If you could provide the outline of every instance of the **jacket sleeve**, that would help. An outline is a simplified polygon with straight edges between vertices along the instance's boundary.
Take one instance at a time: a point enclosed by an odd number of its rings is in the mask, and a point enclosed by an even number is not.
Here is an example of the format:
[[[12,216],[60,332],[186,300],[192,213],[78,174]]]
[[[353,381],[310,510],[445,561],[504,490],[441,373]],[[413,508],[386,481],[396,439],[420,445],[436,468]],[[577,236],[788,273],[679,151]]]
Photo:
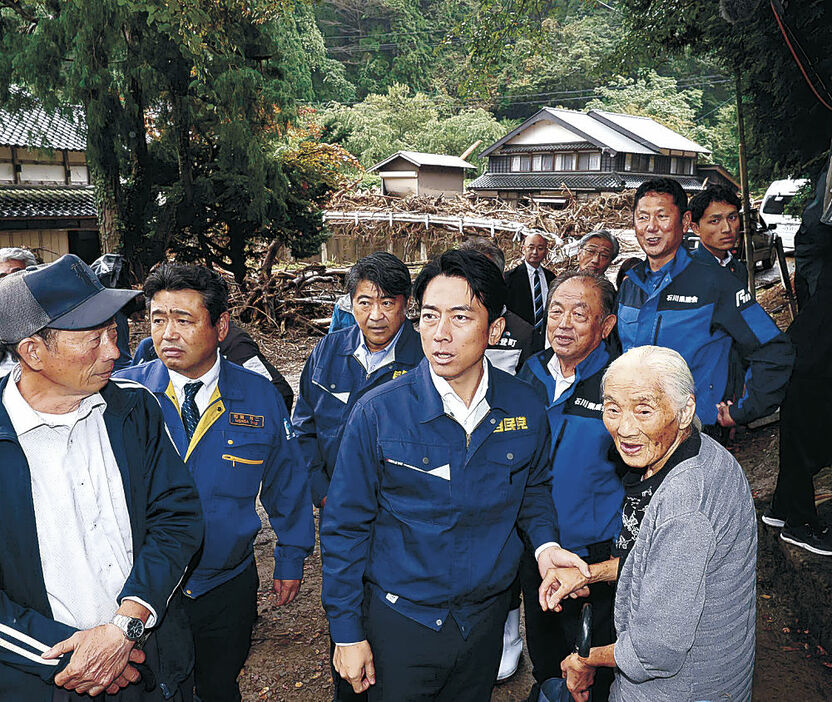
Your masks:
[[[126,430],[139,432],[142,444],[146,449],[144,460],[144,487],[146,496],[144,541],[140,544],[134,544],[134,560],[133,567],[118,598],[119,602],[128,597],[137,598],[151,606],[161,621],[169,599],[184,576],[186,568],[201,544],[203,533],[202,511],[197,490],[187,469],[169,437],[159,405],[148,391],[141,391],[144,413],[143,426],[127,424]]]
[[[58,659],[48,660],[42,659],[41,655],[55,644],[68,638],[77,631],[75,628],[56,621],[32,609],[24,607],[10,600],[4,591],[0,589],[0,689],[3,688],[4,666],[10,666],[36,676],[47,682],[51,682],[54,676],[68,664],[71,656],[65,655]]]
[[[644,556],[646,566],[641,581],[640,595],[635,603],[626,605],[631,608],[629,620],[625,629],[619,632],[614,651],[615,664],[628,678],[638,683],[652,679],[672,677],[680,670],[693,644],[695,633],[704,608],[706,587],[705,574],[707,565],[716,547],[716,540],[710,524],[704,515],[698,512],[692,512],[669,519],[654,530],[649,548]]]
[[[746,288],[729,274],[721,279],[725,286],[716,306],[714,322],[732,337],[740,352],[740,356],[748,367],[745,378],[745,391],[738,403],[730,409],[731,418],[738,424],[745,424],[773,412],[783,399],[794,362],[794,352],[790,341],[761,306],[752,299]]]
[[[305,466],[308,472],[311,497],[313,504],[319,506],[329,490],[329,478],[326,472],[324,459],[320,449],[316,419],[314,414],[312,398],[317,391],[311,381],[318,355],[315,348],[307,361],[301,374],[297,402],[294,410],[292,422],[297,433],[299,448]]]
[[[244,367],[265,377],[274,385],[283,399],[288,412],[291,412],[294,400],[294,394],[291,387],[276,367],[267,360],[256,343],[249,334],[239,327],[235,327],[233,335],[225,338],[228,342],[221,351],[228,361]]]
[[[322,601],[328,617],[332,639],[337,643],[352,643],[366,639],[362,623],[363,579],[369,554],[372,528],[379,508],[377,494],[379,483],[378,469],[379,455],[373,438],[376,434],[363,402],[359,402],[351,413],[340,448],[328,500],[322,514],[321,535],[322,564],[323,568]]]
[[[302,578],[304,559],[311,554],[314,546],[314,524],[309,493],[308,478],[298,444],[298,439],[287,414],[280,403],[275,402],[275,407],[279,410],[276,434],[281,439],[272,446],[267,459],[260,498],[277,538],[274,553],[274,580],[294,580]]]
[[[531,460],[528,478],[518,519],[518,524],[534,550],[545,543],[556,541],[555,516],[552,495],[552,479],[549,459],[550,433],[545,410],[541,406],[538,412],[529,412],[529,420],[539,422],[537,429],[538,437],[536,448]]]

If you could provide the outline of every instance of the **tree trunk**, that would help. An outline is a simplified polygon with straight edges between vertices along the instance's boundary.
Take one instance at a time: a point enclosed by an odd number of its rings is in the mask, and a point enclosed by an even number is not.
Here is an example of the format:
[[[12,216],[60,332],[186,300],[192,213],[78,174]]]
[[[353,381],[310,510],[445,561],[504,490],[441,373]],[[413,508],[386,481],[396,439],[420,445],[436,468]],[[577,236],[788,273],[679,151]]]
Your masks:
[[[120,250],[122,242],[122,226],[118,198],[118,185],[117,174],[114,182],[112,175],[109,177],[90,164],[91,180],[95,188],[95,196],[98,214],[99,234],[99,241],[101,253],[114,253]]]

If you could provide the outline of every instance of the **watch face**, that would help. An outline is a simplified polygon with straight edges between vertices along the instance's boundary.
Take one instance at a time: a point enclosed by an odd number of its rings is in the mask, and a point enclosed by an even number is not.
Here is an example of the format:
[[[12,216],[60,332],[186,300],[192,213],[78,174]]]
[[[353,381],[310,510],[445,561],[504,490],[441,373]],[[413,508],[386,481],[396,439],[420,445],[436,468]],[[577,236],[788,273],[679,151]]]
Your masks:
[[[140,619],[130,619],[126,627],[126,636],[131,640],[136,640],[141,637],[144,632],[144,625]]]

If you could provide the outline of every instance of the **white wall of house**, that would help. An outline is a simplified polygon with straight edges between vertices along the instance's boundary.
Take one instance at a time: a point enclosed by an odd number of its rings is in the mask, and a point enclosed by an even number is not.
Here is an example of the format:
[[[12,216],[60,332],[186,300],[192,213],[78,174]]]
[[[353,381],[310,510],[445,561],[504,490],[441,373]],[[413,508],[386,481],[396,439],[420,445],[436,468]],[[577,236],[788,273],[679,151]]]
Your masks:
[[[525,129],[506,143],[514,145],[527,144],[541,144],[568,143],[582,140],[582,138],[573,132],[555,123],[543,120],[536,123]]]

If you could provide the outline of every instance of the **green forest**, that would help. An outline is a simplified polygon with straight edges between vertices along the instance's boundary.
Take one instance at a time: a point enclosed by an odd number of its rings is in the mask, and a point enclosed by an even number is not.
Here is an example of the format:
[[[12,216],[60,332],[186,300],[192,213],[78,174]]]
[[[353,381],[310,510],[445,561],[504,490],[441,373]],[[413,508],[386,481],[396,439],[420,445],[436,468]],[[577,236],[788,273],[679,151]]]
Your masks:
[[[585,109],[595,107],[650,116],[713,150],[713,160],[737,174],[737,87],[744,103],[751,189],[764,187],[773,177],[815,175],[832,135],[832,114],[815,98],[794,61],[767,1],[741,0],[407,0],[0,0],[0,107],[13,112],[35,102],[70,116],[80,106],[88,131],[88,161],[96,189],[105,249],[122,249],[134,261],[154,261],[171,248],[221,265],[242,281],[247,247],[258,240],[286,246],[299,257],[317,249],[322,237],[320,207],[327,195],[397,149],[459,154],[479,139],[486,146],[543,106]],[[828,52],[832,12],[826,0],[777,3],[813,74],[832,84],[832,55]]]

